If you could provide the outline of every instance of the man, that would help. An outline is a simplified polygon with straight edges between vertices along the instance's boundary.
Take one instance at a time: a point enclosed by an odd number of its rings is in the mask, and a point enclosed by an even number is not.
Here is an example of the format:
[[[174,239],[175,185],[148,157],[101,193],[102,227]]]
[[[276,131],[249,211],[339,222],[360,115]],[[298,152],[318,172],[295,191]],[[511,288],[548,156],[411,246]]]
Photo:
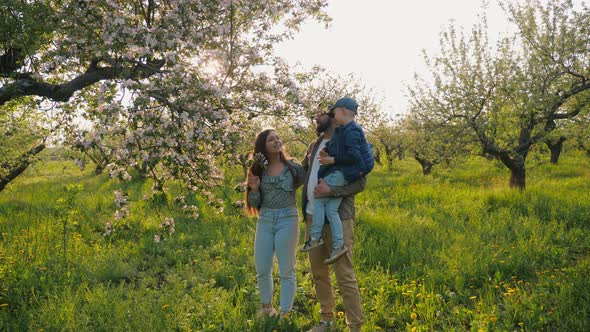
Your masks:
[[[329,113],[318,113],[315,118],[318,139],[310,144],[302,164],[306,171],[306,176],[302,196],[302,205],[306,228],[306,239],[309,236],[313,213],[313,201],[316,197],[339,196],[343,198],[338,212],[342,221],[344,242],[349,251],[332,265],[334,270],[345,308],[346,322],[351,332],[360,331],[364,320],[359,289],[352,260],[352,253],[354,238],[353,228],[354,224],[354,195],[364,190],[366,183],[365,177],[342,187],[330,187],[321,180],[318,184],[318,176],[320,151],[330,139],[334,133],[336,126],[334,119],[330,117]],[[329,265],[323,264],[331,247],[330,225],[324,224],[321,236],[325,239],[324,245],[309,252],[310,265],[317,295],[321,309],[321,321],[309,332],[317,332],[328,331],[334,320],[334,292],[331,281]]]

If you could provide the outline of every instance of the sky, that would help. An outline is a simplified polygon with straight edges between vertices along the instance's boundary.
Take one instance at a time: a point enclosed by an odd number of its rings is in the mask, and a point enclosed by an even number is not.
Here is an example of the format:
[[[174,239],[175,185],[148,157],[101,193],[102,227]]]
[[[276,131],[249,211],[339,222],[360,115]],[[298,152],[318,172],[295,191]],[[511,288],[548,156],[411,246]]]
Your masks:
[[[453,19],[457,26],[463,26],[468,32],[482,12],[480,0],[421,0],[405,1],[383,0],[332,0],[326,10],[333,20],[330,27],[326,29],[323,24],[308,20],[295,37],[276,46],[276,54],[286,59],[290,65],[304,70],[318,64],[337,74],[345,75],[352,73],[369,88],[373,88],[378,98],[382,98],[384,109],[392,114],[404,113],[407,107],[407,99],[405,95],[404,82],[411,82],[415,72],[426,74],[422,50],[426,50],[430,54],[435,54],[439,48],[439,34]],[[514,30],[503,12],[494,0],[490,0],[487,11],[490,40]]]

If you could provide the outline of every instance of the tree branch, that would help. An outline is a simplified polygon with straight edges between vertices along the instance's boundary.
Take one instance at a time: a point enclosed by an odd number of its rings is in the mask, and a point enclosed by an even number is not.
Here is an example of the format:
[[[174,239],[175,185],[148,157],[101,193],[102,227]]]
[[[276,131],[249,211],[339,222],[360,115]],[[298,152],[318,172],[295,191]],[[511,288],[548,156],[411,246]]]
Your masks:
[[[31,77],[18,79],[13,83],[4,86],[0,88],[0,107],[9,101],[19,97],[31,95],[45,97],[55,101],[64,102],[69,100],[75,92],[102,80],[123,79],[138,79],[148,77],[160,72],[160,68],[164,65],[164,60],[157,60],[146,63],[137,63],[133,66],[127,67],[118,65],[110,67],[98,67],[98,60],[94,60],[85,72],[68,82],[61,84],[52,84],[38,81]]]
[[[46,147],[44,143],[41,143],[22,155],[19,159],[21,161],[16,165],[14,166],[5,177],[0,177],[0,192],[13,180],[16,178],[27,169],[31,162],[31,158],[41,152]]]

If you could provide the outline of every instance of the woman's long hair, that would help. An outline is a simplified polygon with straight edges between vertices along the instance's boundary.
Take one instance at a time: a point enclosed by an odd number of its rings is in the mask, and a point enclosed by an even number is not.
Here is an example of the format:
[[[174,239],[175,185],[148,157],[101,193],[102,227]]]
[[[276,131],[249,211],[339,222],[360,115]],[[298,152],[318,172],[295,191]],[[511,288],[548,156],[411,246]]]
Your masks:
[[[261,153],[268,159],[266,148],[266,141],[270,133],[277,130],[272,128],[268,128],[258,133],[255,139],[253,152],[251,154],[250,158],[254,158],[257,153]],[[246,209],[248,215],[253,216],[257,216],[261,206],[252,206],[248,204],[248,199],[251,189],[249,186],[246,191],[245,197]],[[280,160],[285,163],[292,175],[295,182],[297,178],[295,170],[291,164],[287,161],[291,159],[285,150],[283,145],[283,149],[280,153]],[[264,170],[259,163],[255,162],[249,169],[252,174],[261,178]],[[261,191],[260,192],[262,197]]]

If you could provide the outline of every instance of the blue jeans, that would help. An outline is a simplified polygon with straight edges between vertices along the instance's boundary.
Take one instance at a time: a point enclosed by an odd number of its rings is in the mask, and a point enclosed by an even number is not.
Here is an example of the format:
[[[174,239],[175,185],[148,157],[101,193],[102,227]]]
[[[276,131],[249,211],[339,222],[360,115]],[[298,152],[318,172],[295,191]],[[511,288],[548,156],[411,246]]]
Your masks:
[[[332,241],[332,248],[339,248],[344,244],[342,224],[338,210],[343,197],[326,197],[322,198],[314,198],[314,209],[313,220],[310,231],[311,239],[315,240],[319,238],[326,218],[328,219],[331,231]],[[345,186],[347,183],[341,171],[335,171],[326,176],[324,180],[329,186]]]
[[[262,304],[270,304],[273,296],[273,281],[272,274],[274,257],[276,253],[279,267],[280,279],[280,312],[289,312],[292,308],[295,296],[297,284],[295,267],[299,228],[298,211],[296,207],[290,207],[279,209],[261,209],[257,224],[254,251],[258,285],[261,297]]]

